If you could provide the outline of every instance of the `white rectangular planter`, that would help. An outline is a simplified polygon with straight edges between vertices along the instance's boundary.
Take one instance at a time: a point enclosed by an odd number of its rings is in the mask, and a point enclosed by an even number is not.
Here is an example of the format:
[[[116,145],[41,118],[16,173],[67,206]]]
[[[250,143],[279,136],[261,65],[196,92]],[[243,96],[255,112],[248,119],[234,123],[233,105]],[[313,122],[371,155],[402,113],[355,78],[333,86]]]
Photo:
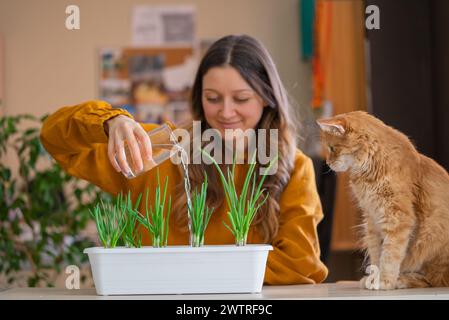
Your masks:
[[[140,248],[127,248],[121,247],[110,249],[99,247],[88,248],[83,251],[88,254],[91,266],[97,294],[102,295],[137,294],[176,294],[199,293],[261,293],[265,271],[268,252],[273,249],[271,245],[248,245],[244,246],[226,245],[211,245],[195,248],[188,246],[170,246],[163,248],[144,247]]]

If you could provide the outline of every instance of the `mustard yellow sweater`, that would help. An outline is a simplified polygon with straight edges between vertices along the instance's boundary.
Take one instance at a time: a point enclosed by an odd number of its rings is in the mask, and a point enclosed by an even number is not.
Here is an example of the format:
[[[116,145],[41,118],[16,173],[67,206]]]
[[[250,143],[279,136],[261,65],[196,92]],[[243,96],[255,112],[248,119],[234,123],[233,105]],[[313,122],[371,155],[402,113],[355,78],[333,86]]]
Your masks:
[[[46,119],[41,130],[41,140],[45,148],[70,175],[89,181],[109,193],[116,195],[121,191],[131,190],[135,197],[140,193],[145,194],[146,187],[157,184],[155,169],[136,178],[128,180],[114,169],[110,163],[107,153],[108,138],[104,130],[103,123],[112,117],[121,114],[133,117],[123,109],[112,109],[108,103],[101,101],[90,101],[74,106],[63,107]],[[320,200],[316,188],[313,166],[311,160],[298,149],[295,156],[295,166],[289,182],[281,194],[280,201],[279,231],[272,243],[274,250],[269,253],[264,281],[265,284],[310,284],[322,282],[326,278],[328,270],[319,258],[320,251],[316,228],[323,216]],[[233,235],[224,227],[222,220],[229,224],[226,201],[224,205],[214,211],[205,234],[205,244],[234,244]],[[161,177],[169,176],[168,193],[175,198],[174,189],[175,185],[183,182],[180,172],[171,161],[166,161],[158,166]],[[177,245],[188,244],[188,233],[178,228],[174,220],[170,218],[168,245]],[[262,243],[261,237],[255,228],[251,228],[248,237],[248,243]],[[236,165],[236,186],[242,185],[243,177],[240,166]],[[148,246],[151,242],[148,232],[141,228],[144,244]],[[141,124],[146,131],[156,128],[156,124]],[[140,209],[144,212],[143,200]],[[149,203],[154,200],[150,195]]]

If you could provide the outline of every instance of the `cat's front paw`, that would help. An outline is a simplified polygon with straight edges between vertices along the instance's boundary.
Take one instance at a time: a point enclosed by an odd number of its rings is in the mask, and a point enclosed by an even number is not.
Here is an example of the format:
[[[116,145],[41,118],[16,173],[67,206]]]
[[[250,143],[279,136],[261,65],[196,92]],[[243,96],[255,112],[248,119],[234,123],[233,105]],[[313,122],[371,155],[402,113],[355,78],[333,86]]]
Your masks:
[[[396,279],[384,277],[381,277],[379,285],[379,289],[382,290],[391,290],[396,289],[397,281]]]
[[[362,289],[375,290],[379,290],[379,281],[377,281],[371,276],[364,276],[359,282],[359,287]]]
[[[375,277],[369,276],[364,276],[359,282],[359,286],[361,289],[376,290],[392,290],[397,288],[397,281],[392,278],[382,277],[380,279]]]

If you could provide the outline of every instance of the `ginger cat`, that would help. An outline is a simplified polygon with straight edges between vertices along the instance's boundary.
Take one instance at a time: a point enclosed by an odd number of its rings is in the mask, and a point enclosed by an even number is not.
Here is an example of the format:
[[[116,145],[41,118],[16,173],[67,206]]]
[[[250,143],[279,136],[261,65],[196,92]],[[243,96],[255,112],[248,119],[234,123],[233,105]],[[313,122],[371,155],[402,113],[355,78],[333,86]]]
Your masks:
[[[363,215],[363,246],[367,251],[371,264],[378,266],[380,273],[380,281],[377,289],[387,290],[400,288],[449,286],[449,174],[433,160],[419,153],[405,135],[365,112],[355,111],[319,121],[323,144],[328,147],[327,162],[331,169],[337,172],[348,171],[350,186]],[[364,278],[360,284],[365,285]]]

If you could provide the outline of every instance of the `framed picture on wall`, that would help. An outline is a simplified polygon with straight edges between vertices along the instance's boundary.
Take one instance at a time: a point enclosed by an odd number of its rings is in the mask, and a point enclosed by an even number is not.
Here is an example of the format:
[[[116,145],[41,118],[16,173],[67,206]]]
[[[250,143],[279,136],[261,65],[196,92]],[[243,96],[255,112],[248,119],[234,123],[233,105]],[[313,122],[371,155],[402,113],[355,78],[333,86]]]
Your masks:
[[[189,103],[188,101],[198,62],[193,47],[167,48],[124,47],[126,48],[101,48],[100,53],[100,99],[107,101],[114,107],[119,107],[128,110],[138,121],[150,123],[161,123],[168,120],[176,124],[186,121],[190,119]]]

